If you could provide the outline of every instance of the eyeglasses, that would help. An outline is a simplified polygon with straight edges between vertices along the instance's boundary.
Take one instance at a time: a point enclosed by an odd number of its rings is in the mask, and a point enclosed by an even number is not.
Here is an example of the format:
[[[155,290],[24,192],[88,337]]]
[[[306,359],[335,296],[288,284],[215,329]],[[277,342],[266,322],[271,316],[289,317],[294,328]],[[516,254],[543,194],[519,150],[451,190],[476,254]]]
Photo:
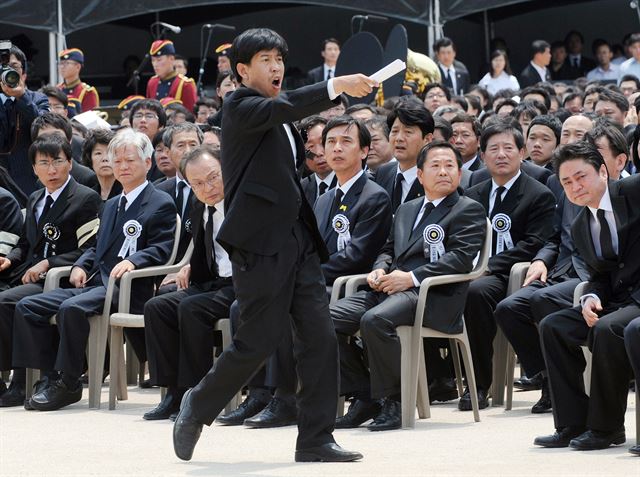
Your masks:
[[[446,98],[446,95],[442,93],[433,93],[435,94],[430,94],[425,97],[428,99],[439,99]]]
[[[132,116],[133,119],[135,119],[139,120],[144,118],[145,120],[150,121],[158,118],[159,117],[155,114],[149,113],[144,114],[142,113],[137,113]]]
[[[204,189],[205,185],[208,185],[210,187],[214,187],[221,176],[220,174],[214,174],[204,181],[192,182],[191,181],[191,186],[193,190],[200,190]]]
[[[69,162],[68,160],[61,158],[57,158],[49,161],[45,160],[39,160],[35,162],[36,166],[44,169],[53,166],[56,170],[62,168],[65,164]]]
[[[53,111],[62,111],[66,110],[65,106],[63,105],[51,105],[50,103],[50,109]]]

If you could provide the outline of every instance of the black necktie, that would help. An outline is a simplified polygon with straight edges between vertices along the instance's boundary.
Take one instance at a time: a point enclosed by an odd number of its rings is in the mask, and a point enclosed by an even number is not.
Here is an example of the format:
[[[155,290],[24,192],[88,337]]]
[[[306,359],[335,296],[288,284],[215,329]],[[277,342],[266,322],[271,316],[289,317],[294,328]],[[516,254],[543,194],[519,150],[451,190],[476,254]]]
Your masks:
[[[396,179],[393,191],[392,204],[394,212],[399,206],[402,202],[402,183],[404,180],[404,175],[398,172]]]
[[[114,220],[113,228],[115,229],[118,224],[122,221],[126,211],[125,212],[126,203],[127,205],[127,200],[125,196],[123,195],[120,200],[115,221]]]
[[[205,252],[207,263],[209,270],[213,271],[213,267],[215,262],[214,246],[213,239],[213,216],[216,210],[214,206],[208,206],[208,219],[205,228],[205,236],[204,238]]]
[[[579,61],[578,57],[574,57],[573,60],[573,65],[575,68],[579,68]]]
[[[598,221],[600,225],[600,242],[602,257],[606,260],[616,260],[616,254],[613,247],[611,232],[608,222],[605,217],[605,211],[602,209],[597,209],[597,215]]]
[[[324,182],[321,182],[319,185],[319,191],[318,196],[322,196],[326,191],[329,185]]]
[[[453,89],[453,85],[452,80],[450,73],[450,71],[447,67],[444,82],[445,86],[447,86],[451,89]]]
[[[331,222],[333,218],[337,213],[341,204],[342,204],[342,199],[344,194],[342,190],[340,188],[336,188],[335,191],[335,197],[334,201],[332,205],[331,212],[329,218],[329,225],[331,225]]]
[[[327,73],[327,77],[326,79],[328,80],[332,78],[333,77],[333,73],[332,69],[328,69]]]
[[[54,201],[51,195],[47,195],[45,202],[44,207],[38,221],[38,224],[41,224],[49,211]]]
[[[429,215],[435,208],[434,204],[432,202],[428,202],[424,205],[423,209],[423,213],[420,219],[417,223],[413,230],[419,229],[420,227],[426,220]]]
[[[177,185],[176,208],[181,217],[183,217],[184,205],[184,188],[186,185],[184,181],[178,181]]]
[[[498,211],[502,203],[502,198],[503,192],[507,189],[503,186],[501,186],[496,189],[496,195],[493,208],[490,215],[491,219]]]

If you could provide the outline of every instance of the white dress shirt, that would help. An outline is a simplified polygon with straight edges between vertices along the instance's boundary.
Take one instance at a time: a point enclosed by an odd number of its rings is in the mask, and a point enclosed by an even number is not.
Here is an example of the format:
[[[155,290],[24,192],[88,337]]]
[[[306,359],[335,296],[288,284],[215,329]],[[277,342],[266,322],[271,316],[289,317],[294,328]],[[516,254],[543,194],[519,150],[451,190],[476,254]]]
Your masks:
[[[489,72],[480,80],[479,85],[485,88],[493,95],[502,90],[509,89],[516,91],[520,90],[520,86],[516,77],[503,71],[499,76],[494,78]]]
[[[51,206],[52,208],[55,202],[61,194],[64,189],[68,184],[71,178],[70,174],[69,176],[63,185],[51,193],[48,193],[45,188],[45,193],[41,199],[37,203],[35,208],[35,212],[36,224],[39,221],[42,214],[47,197],[51,196],[53,200]]]
[[[590,220],[590,230],[596,254],[599,258],[602,258],[602,253],[600,241],[600,235],[601,227],[597,217],[597,212],[599,208],[605,211],[605,218],[610,228],[613,248],[617,255],[618,252],[618,239],[616,222],[608,189],[608,186],[601,200],[598,209],[590,207],[588,208],[592,215],[592,220]]]
[[[493,212],[493,208],[496,200],[498,186],[492,178],[492,188],[489,197],[489,216]],[[521,174],[521,171],[518,171],[516,175],[505,184],[504,185],[505,189],[502,194],[501,201],[504,199],[510,189]]]
[[[148,184],[148,182],[146,179],[142,184],[135,188],[133,190],[126,194],[124,192],[120,195],[126,197],[125,212],[142,192]],[[121,198],[117,200],[121,202]]]
[[[452,84],[453,93],[457,95],[457,83],[456,74],[454,66],[454,64],[452,64],[448,67],[443,65],[444,64],[439,63],[439,65],[442,70],[444,74],[442,78],[442,83],[444,84],[447,73],[448,71],[450,76]]]
[[[547,70],[548,71],[546,67],[542,67],[536,64],[532,61],[530,63],[535,70],[536,70],[539,75],[541,79],[541,81],[546,81],[547,74]]]
[[[222,223],[224,220],[224,200],[214,205],[216,210],[212,216],[213,224],[213,240],[216,264],[217,264],[219,276],[225,278],[231,277],[232,273],[231,263],[228,255],[225,249],[217,242],[216,238]],[[203,226],[206,231],[206,227],[208,220],[208,207],[205,207],[203,213]]]
[[[361,170],[356,174],[344,184],[342,185],[338,185],[338,187],[336,187],[336,190],[339,189],[343,192],[343,196],[342,197],[344,198],[350,189],[357,180],[364,174],[364,170]]]

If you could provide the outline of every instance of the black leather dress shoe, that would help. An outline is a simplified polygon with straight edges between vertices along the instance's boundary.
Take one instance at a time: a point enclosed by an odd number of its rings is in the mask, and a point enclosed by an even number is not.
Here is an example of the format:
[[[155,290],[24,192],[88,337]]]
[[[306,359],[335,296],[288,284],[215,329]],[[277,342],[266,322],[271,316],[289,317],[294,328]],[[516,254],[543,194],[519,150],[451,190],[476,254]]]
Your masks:
[[[455,379],[451,378],[435,378],[432,383],[428,387],[430,405],[434,402],[445,402],[450,401],[459,397]]]
[[[373,422],[368,425],[367,429],[371,431],[380,431],[400,429],[402,424],[401,415],[401,403],[392,399],[386,398],[383,403],[381,413],[374,418]]]
[[[618,445],[623,444],[626,440],[625,431],[624,427],[615,431],[607,432],[591,430],[588,430],[570,441],[569,446],[572,448],[579,450],[596,450],[605,449],[612,445]]]
[[[542,388],[542,393],[541,397],[532,408],[531,412],[535,414],[550,412],[552,408],[552,404],[550,392],[548,384],[548,381],[545,377]]]
[[[303,449],[297,449],[295,453],[295,462],[349,462],[359,460],[363,458],[362,454],[358,452],[348,451],[342,448],[338,444],[332,443],[328,443],[320,446]]]
[[[640,444],[636,444],[638,445],[632,446],[633,447],[629,448],[629,452],[635,455],[636,455],[640,456]]]
[[[157,386],[152,384],[151,379],[145,379],[139,383],[139,387],[143,389],[148,389],[156,387],[159,387]]]
[[[181,399],[181,393],[177,394],[173,393],[167,393],[164,398],[157,407],[143,415],[143,419],[148,420],[165,420],[170,418],[171,414],[179,410]]]
[[[465,388],[464,392],[458,403],[458,409],[461,411],[469,411],[473,410],[470,392],[468,388]],[[482,389],[477,389],[478,405],[479,409],[486,409],[489,405],[488,398],[488,394],[486,390]]]
[[[49,377],[45,375],[40,379],[34,383],[32,395],[38,394],[39,393],[49,386],[50,381]],[[24,409],[30,411],[35,409],[31,406],[30,399],[24,399]]]
[[[514,380],[514,387],[521,390],[527,391],[534,390],[538,390],[542,389],[544,378],[542,373],[538,373],[530,378],[523,376],[520,378]]]
[[[265,408],[268,403],[257,399],[250,394],[235,410],[234,410],[223,416],[218,417],[216,420],[217,423],[230,426],[242,425],[246,419],[248,419],[258,414]]]
[[[272,428],[293,425],[297,423],[297,410],[295,406],[289,405],[283,400],[274,396],[264,409],[258,414],[250,418],[244,420],[244,425],[253,428]]]
[[[74,389],[69,389],[62,379],[50,383],[46,388],[32,396],[30,401],[30,405],[33,409],[41,411],[53,411],[77,402],[81,400],[83,388],[79,381]]]
[[[25,395],[24,384],[19,384],[11,382],[10,386],[7,392],[6,392],[0,396],[0,407],[14,407],[23,405],[25,399]]]
[[[188,461],[192,458],[193,452],[196,445],[202,432],[203,424],[197,421],[193,416],[193,409],[192,411],[190,396],[192,388],[184,394],[178,415],[174,424],[173,431],[173,445],[176,456],[182,460]]]
[[[379,401],[366,401],[355,399],[350,403],[347,413],[343,416],[337,418],[335,424],[336,429],[356,428],[365,422],[378,416],[381,411],[381,405]]]
[[[545,436],[539,436],[534,439],[534,445],[536,445],[547,448],[561,448],[568,447],[571,440],[584,432],[584,428],[580,427],[565,427],[557,430],[553,434]]]

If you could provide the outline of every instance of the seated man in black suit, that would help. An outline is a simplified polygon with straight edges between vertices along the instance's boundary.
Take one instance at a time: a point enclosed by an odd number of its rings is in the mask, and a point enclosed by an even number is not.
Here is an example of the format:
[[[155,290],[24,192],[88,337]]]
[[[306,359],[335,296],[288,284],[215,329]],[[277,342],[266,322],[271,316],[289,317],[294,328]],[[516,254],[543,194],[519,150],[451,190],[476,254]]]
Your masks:
[[[308,84],[312,84],[331,79],[335,76],[336,65],[340,52],[340,46],[338,40],[334,38],[328,38],[323,41],[321,55],[324,60],[324,64],[310,70],[307,74],[307,80]]]
[[[324,147],[322,143],[322,131],[327,123],[326,119],[318,115],[315,115],[303,120],[298,127],[304,142],[305,152],[305,165],[312,173],[301,180],[301,185],[308,202],[313,206],[319,197],[336,186],[336,179],[335,174],[331,169],[324,156]]]
[[[213,360],[213,327],[218,319],[229,317],[229,308],[234,299],[234,292],[231,280],[231,265],[227,253],[214,239],[224,218],[224,193],[218,152],[207,146],[202,146],[194,149],[183,158],[181,164],[181,174],[189,183],[197,199],[192,205],[191,213],[194,235],[194,250],[189,265],[184,266],[175,278],[179,290],[150,299],[144,306],[145,332],[150,375],[152,384],[167,387],[167,394],[156,408],[144,414],[143,418],[147,420],[168,419],[171,414],[178,411],[182,396],[187,388],[195,386],[211,367]]]
[[[540,82],[549,81],[551,79],[549,70],[547,68],[551,60],[551,47],[549,43],[543,40],[535,40],[531,46],[531,62],[523,69],[518,78],[521,89],[534,85]]]
[[[594,145],[584,141],[561,148],[556,154],[555,161],[560,181],[569,200],[583,208],[572,225],[572,234],[576,247],[592,274],[585,294],[581,297],[579,306],[554,313],[546,317],[540,324],[541,343],[548,372],[556,433],[534,439],[534,445],[552,448],[569,446],[579,450],[602,449],[625,442],[624,418],[632,371],[623,340],[625,327],[640,314],[640,262],[638,252],[640,245],[640,212],[637,206],[640,196],[640,177],[636,175],[616,182],[609,181],[606,166],[602,157]],[[585,364],[581,346],[588,346],[592,353],[592,364],[590,394],[585,393],[583,379]]]
[[[0,187],[0,210],[4,211],[0,219],[0,257],[6,257],[9,252],[13,249],[19,240],[23,225],[23,218],[20,206],[16,199],[7,189]],[[0,279],[0,291],[6,286]]]
[[[30,195],[26,210],[26,219],[18,240],[4,258],[0,256],[0,289],[5,290],[0,293],[0,370],[11,370],[14,313],[16,305],[22,298],[42,293],[46,274],[50,268],[72,265],[84,251],[95,244],[95,237],[99,223],[98,216],[102,208],[102,200],[96,192],[77,183],[70,175],[72,164],[70,143],[57,134],[45,134],[38,137],[30,147],[29,155],[34,171],[45,188]],[[25,397],[25,368],[16,368],[14,372],[9,392],[0,395],[0,407],[23,405]],[[21,223],[22,213],[17,209]]]
[[[408,99],[400,102],[388,116],[387,123],[390,129],[389,139],[394,149],[394,155],[397,161],[385,164],[376,171],[375,182],[384,188],[391,198],[394,213],[400,204],[424,195],[424,190],[417,178],[417,160],[420,150],[433,139],[434,121],[430,112],[420,103],[412,99]]]
[[[397,211],[389,238],[377,258],[367,279],[372,291],[362,291],[341,300],[331,306],[331,313],[339,339],[341,368],[341,394],[353,398],[347,414],[336,421],[336,428],[356,427],[370,419],[375,419],[367,428],[373,431],[396,429],[401,426],[400,391],[400,343],[396,331],[396,326],[413,325],[420,282],[430,276],[470,272],[486,232],[485,216],[479,203],[458,195],[462,161],[459,152],[447,142],[434,142],[423,148],[418,157],[418,178],[424,189],[425,196],[401,205]],[[468,286],[467,282],[435,288],[431,293],[427,307],[425,325],[446,332],[460,332],[462,325],[461,316]],[[366,360],[362,349],[348,340],[360,329],[366,352]],[[436,234],[436,239],[431,239],[431,233]],[[384,399],[381,409],[379,401]]]
[[[561,134],[562,124],[558,119],[550,115],[539,115],[532,120],[528,126],[526,137],[526,149],[529,156],[526,160],[532,162],[536,165],[547,169],[553,173],[553,167],[551,159],[555,150],[559,143]]]
[[[489,260],[487,273],[470,284],[464,315],[474,366],[480,409],[488,406],[488,393],[492,380],[493,340],[497,330],[494,314],[495,306],[505,298],[511,268],[515,263],[532,260],[551,235],[555,205],[554,195],[545,187],[519,170],[524,154],[524,140],[519,125],[512,120],[491,123],[483,129],[481,140],[481,149],[486,168],[491,174],[491,178],[467,190],[465,195],[479,202],[484,208],[486,216],[492,221],[493,231],[492,256]],[[470,395],[467,388],[458,405],[460,410],[472,410]]]
[[[366,164],[367,170],[374,177],[378,168],[387,163],[393,158],[393,148],[389,140],[389,128],[386,122],[387,117],[376,115],[371,118],[366,120],[365,124],[371,136],[371,144],[367,158]]]
[[[45,113],[35,119],[31,125],[31,137],[33,141],[42,134],[55,133],[59,134],[72,144],[73,134],[71,123],[68,119],[56,113]],[[100,186],[95,173],[90,169],[79,162],[81,158],[75,159],[70,174],[78,183],[87,187],[94,189]]]
[[[74,263],[69,281],[74,288],[61,289],[24,298],[17,303],[14,324],[13,351],[13,366],[27,367],[49,371],[54,369],[61,372],[60,379],[51,382],[32,396],[28,403],[31,408],[39,410],[55,410],[79,401],[82,396],[82,385],[79,380],[83,370],[85,351],[89,334],[88,317],[102,312],[109,276],[119,279],[124,273],[135,269],[165,264],[170,256],[175,235],[176,211],[173,201],[164,193],[156,190],[145,178],[151,164],[152,144],[144,134],[127,129],[115,136],[108,149],[116,178],[123,186],[123,195],[111,199],[105,204],[98,233],[96,245],[86,250]],[[153,279],[141,278],[133,282],[131,296],[131,313],[141,313],[143,305],[153,294]],[[49,324],[49,319],[56,314],[57,328]],[[59,346],[54,345],[56,333],[60,336]],[[135,344],[131,333],[127,333],[128,338]],[[116,286],[114,298],[119,295]]]

